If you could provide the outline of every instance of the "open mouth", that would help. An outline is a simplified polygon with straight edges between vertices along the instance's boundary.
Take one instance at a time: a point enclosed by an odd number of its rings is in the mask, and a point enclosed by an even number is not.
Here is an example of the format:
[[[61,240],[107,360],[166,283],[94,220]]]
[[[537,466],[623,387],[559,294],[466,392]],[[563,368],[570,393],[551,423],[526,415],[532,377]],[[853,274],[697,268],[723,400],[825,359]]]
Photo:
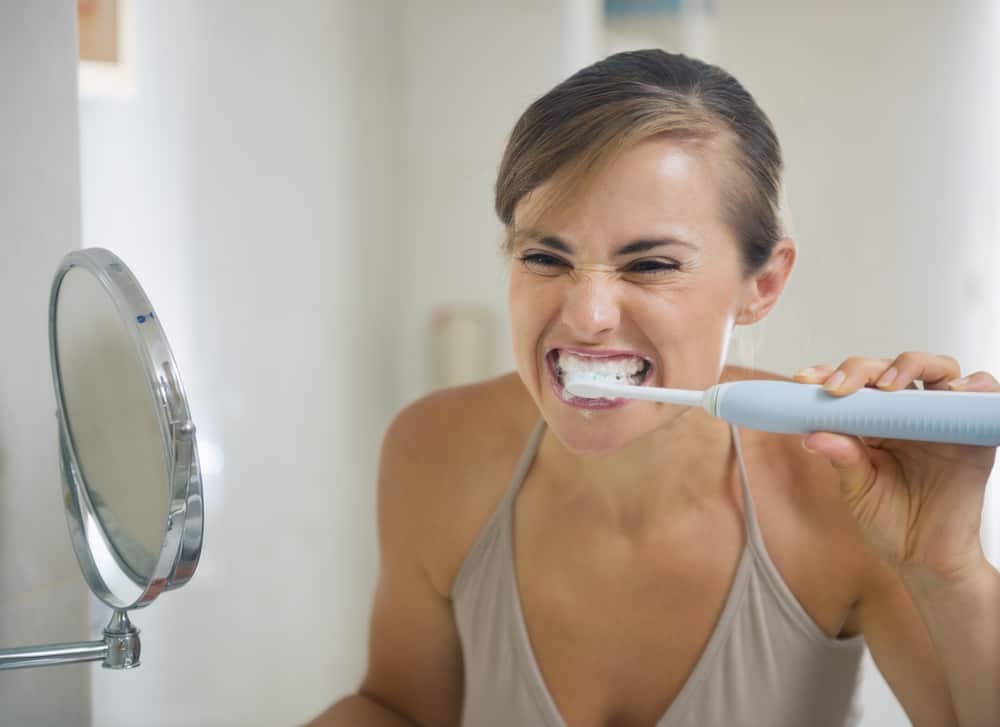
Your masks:
[[[553,349],[546,354],[546,359],[555,390],[561,399],[572,405],[587,408],[606,408],[610,406],[619,406],[628,402],[624,399],[594,399],[573,396],[565,390],[565,380],[571,374],[581,374],[593,379],[601,379],[611,382],[635,385],[644,385],[653,369],[651,361],[641,356],[626,354],[590,354],[570,351],[563,349]]]

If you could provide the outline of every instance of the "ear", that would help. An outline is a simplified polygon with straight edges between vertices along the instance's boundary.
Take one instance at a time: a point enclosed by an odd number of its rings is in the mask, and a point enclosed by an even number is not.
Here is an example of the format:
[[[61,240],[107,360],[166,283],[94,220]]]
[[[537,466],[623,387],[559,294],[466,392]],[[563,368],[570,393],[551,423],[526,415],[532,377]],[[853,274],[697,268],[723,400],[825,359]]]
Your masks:
[[[768,261],[762,268],[747,279],[742,303],[735,321],[736,324],[748,325],[763,319],[777,303],[794,266],[797,255],[796,245],[791,238],[781,238],[777,242]]]

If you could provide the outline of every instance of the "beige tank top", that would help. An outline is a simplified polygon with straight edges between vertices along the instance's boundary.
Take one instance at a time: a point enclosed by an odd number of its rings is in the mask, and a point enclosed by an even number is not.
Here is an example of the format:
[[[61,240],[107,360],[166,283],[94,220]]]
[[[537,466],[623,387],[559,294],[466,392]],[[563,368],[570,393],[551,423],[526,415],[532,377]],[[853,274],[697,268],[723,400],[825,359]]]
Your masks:
[[[864,644],[862,635],[846,639],[830,638],[819,628],[794,597],[768,555],[757,522],[736,427],[731,427],[741,477],[746,543],[722,612],[705,648],[684,685],[655,727],[741,727],[811,727],[856,725],[861,717],[856,695]],[[566,727],[536,664],[523,617],[514,566],[513,531],[513,503],[532,462],[546,427],[543,419],[533,431],[506,493],[467,555],[454,582],[451,595],[464,658],[464,702],[461,724],[467,727]]]

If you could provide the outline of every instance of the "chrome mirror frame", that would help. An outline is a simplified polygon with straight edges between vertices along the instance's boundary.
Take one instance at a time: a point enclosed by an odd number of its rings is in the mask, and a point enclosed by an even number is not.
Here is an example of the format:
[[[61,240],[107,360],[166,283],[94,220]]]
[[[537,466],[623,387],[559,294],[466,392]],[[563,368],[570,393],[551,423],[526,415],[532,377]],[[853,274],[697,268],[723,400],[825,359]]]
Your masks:
[[[194,426],[172,353],[153,308],[129,268],[114,254],[98,247],[71,252],[62,260],[51,286],[49,313],[50,358],[57,406],[62,489],[71,542],[86,583],[98,598],[114,610],[103,641],[73,643],[0,650],[0,669],[100,660],[109,668],[131,668],[139,664],[138,631],[130,624],[126,610],[148,606],[161,592],[182,586],[194,575],[202,548],[204,518],[202,486]],[[56,320],[60,286],[67,273],[76,268],[93,275],[113,302],[129,333],[152,395],[160,428],[169,492],[166,526],[163,541],[152,574],[146,578],[136,573],[118,553],[109,538],[86,487],[66,413],[59,363]]]

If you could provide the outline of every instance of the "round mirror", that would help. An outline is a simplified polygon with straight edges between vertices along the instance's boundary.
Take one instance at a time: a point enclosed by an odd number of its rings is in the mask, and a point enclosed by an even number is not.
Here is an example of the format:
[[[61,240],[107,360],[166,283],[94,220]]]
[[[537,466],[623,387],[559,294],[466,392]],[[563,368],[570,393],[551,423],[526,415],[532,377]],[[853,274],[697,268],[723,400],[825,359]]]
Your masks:
[[[90,589],[111,608],[126,609],[145,606],[164,590],[183,585],[193,575],[200,555],[203,529],[202,491],[194,429],[175,363],[157,316],[134,276],[119,258],[105,250],[94,248],[69,253],[63,260],[53,282],[50,300],[49,332],[52,368],[58,411],[64,499],[73,546]]]

